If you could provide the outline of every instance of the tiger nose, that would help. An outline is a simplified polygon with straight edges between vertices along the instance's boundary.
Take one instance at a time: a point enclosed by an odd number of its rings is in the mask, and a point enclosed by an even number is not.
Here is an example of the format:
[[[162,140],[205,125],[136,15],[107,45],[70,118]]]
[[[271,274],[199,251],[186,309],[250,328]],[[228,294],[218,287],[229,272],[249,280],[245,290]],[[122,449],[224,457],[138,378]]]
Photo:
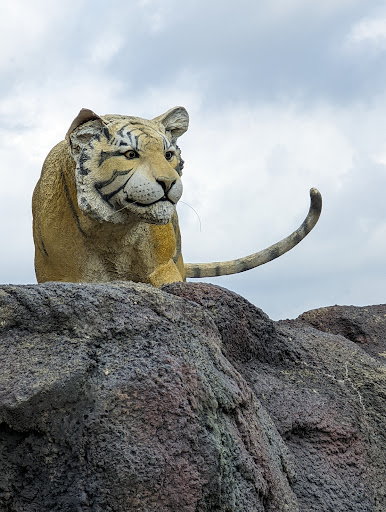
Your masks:
[[[162,176],[158,176],[156,180],[162,187],[165,193],[169,191],[171,187],[175,184],[176,180],[175,178],[171,177]]]

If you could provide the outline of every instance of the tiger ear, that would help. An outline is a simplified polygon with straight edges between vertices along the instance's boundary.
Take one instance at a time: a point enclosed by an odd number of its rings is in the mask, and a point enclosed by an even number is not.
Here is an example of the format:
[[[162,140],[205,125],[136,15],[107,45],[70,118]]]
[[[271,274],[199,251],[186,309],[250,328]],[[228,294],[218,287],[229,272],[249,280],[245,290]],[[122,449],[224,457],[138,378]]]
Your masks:
[[[89,140],[102,130],[105,126],[105,124],[101,117],[96,114],[91,110],[82,108],[71,124],[66,134],[65,138],[68,142],[70,146],[72,155],[76,158],[78,157],[82,147],[89,142]],[[82,126],[89,121],[95,121],[86,126]]]
[[[189,122],[189,116],[187,111],[184,107],[178,106],[169,110],[165,113],[153,119],[154,122],[160,123],[164,126],[166,131],[169,131],[174,139],[176,139],[186,132],[188,128]]]

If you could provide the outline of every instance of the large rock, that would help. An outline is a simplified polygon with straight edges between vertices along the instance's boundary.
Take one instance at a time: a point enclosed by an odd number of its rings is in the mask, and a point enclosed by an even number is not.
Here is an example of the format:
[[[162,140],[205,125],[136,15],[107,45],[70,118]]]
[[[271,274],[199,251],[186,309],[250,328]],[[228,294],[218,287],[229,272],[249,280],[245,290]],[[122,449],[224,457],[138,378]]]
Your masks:
[[[378,345],[366,354],[363,338],[352,341],[335,325],[329,329],[328,315],[312,311],[297,320],[273,323],[263,312],[235,294],[209,284],[172,284],[160,290],[141,284],[84,285],[53,283],[27,286],[1,286],[0,292],[0,512],[84,511],[157,512],[351,511],[380,511],[385,509],[385,418],[382,400],[385,394],[384,350],[376,350],[386,338],[384,330],[386,305],[354,318],[371,340],[376,336]]]
[[[167,287],[168,291],[196,302],[209,310],[221,334],[224,353],[247,381],[271,418],[294,458],[296,478],[292,487],[296,495],[300,510],[306,512],[386,511],[386,418],[385,414],[386,374],[384,362],[386,357],[386,305],[362,308],[350,307],[320,309],[301,315],[297,320],[268,323],[265,315],[243,298],[220,288],[201,284],[174,284]],[[354,331],[362,334],[356,338],[351,335]],[[339,324],[337,311],[344,320]]]

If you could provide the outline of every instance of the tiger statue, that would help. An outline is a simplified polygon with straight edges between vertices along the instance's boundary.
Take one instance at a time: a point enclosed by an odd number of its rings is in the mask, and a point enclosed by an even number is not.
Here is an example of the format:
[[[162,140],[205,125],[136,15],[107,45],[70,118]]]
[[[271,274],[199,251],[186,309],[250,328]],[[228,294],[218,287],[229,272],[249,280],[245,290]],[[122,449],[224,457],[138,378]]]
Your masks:
[[[181,251],[181,239],[176,207],[183,191],[181,179],[183,162],[177,140],[188,129],[189,117],[184,107],[176,107],[151,120],[119,115],[100,116],[88,109],[82,109],[71,125],[64,140],[52,149],[45,160],[40,178],[35,188],[32,202],[35,251],[35,266],[37,281],[94,282],[107,282],[121,280],[149,283],[157,287],[163,284],[194,278],[218,276],[246,271],[279,257],[299,243],[311,230],[319,219],[322,204],[320,192],[311,188],[311,204],[307,217],[299,228],[285,239],[257,253],[231,261],[200,264],[184,263]]]

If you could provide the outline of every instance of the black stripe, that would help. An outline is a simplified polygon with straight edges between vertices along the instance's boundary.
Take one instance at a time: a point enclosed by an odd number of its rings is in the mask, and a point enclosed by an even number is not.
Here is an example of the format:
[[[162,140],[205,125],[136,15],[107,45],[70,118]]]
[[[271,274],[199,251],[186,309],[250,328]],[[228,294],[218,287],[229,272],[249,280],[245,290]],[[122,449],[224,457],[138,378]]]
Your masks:
[[[296,233],[294,239],[296,244],[300,243],[304,237],[299,233]]]
[[[177,172],[181,175],[182,175],[182,171],[184,167],[184,161],[181,157],[181,151],[180,153],[179,148],[176,144],[176,148],[178,152],[179,153],[178,156],[179,162],[178,166],[178,170]]]
[[[104,127],[103,129],[103,133],[108,141],[109,141],[111,136],[110,135],[109,131],[107,127]]]
[[[110,204],[109,201],[112,197],[122,190],[127,184],[130,179],[132,178],[133,174],[126,180],[126,181],[124,184],[114,191],[108,194],[104,194],[99,190],[97,189],[99,193],[104,200]]]
[[[86,234],[81,227],[79,219],[74,206],[71,200],[71,199],[68,187],[64,173],[61,170],[61,176],[66,197],[69,206],[73,217],[79,230],[85,238]]]
[[[142,133],[138,136],[134,135],[134,141],[135,141],[133,149],[138,149],[139,147],[139,137],[140,137],[145,134],[143,134]],[[131,138],[130,139],[131,141]]]
[[[41,246],[43,250],[43,252],[44,252],[47,257],[48,255],[48,253],[45,247],[45,245],[41,236],[40,237]],[[39,230],[40,232],[40,229]]]
[[[131,132],[128,131],[127,134],[127,138],[128,136],[131,145],[133,148],[133,144],[131,136]]]
[[[37,227],[40,241],[41,248],[39,245],[39,249],[48,257],[49,256],[47,250],[46,250],[42,235],[41,231],[40,218],[37,223]]]
[[[249,270],[250,268],[246,261],[244,259],[240,264],[240,268],[239,272],[243,272]]]
[[[134,169],[132,168],[124,171],[120,171],[114,170],[114,171],[110,179],[103,182],[97,182],[95,185],[95,189],[96,187],[98,191],[102,188],[110,184],[119,176],[127,175],[129,173]]]
[[[86,168],[85,165],[86,162],[92,158],[84,152],[86,151],[83,150],[80,156],[79,161],[79,174],[83,176],[87,176],[91,171],[91,169]]]
[[[133,130],[126,132],[126,136],[127,136],[130,142],[131,147],[136,150],[140,149],[139,148],[139,138],[143,135],[145,134],[141,133],[138,136],[133,134],[132,133]],[[137,128],[134,129],[137,130]]]
[[[194,278],[200,278],[201,276],[201,271],[199,267],[197,265],[196,268],[195,266],[193,270],[194,276]]]
[[[128,125],[129,127],[129,123],[127,123],[118,130],[117,133],[120,137],[123,137],[123,131]]]
[[[117,156],[123,156],[123,154],[119,151],[113,151],[107,152],[102,150],[100,154],[100,158],[98,166],[100,166],[108,159]]]
[[[41,243],[41,247],[38,248],[48,257],[48,253],[45,247],[45,246],[42,235],[41,230],[40,217],[37,221],[37,227],[39,238]]]
[[[172,220],[171,220],[176,239],[176,249],[172,259],[176,264],[181,253],[181,235],[178,222],[178,218],[177,215],[173,215]]]

